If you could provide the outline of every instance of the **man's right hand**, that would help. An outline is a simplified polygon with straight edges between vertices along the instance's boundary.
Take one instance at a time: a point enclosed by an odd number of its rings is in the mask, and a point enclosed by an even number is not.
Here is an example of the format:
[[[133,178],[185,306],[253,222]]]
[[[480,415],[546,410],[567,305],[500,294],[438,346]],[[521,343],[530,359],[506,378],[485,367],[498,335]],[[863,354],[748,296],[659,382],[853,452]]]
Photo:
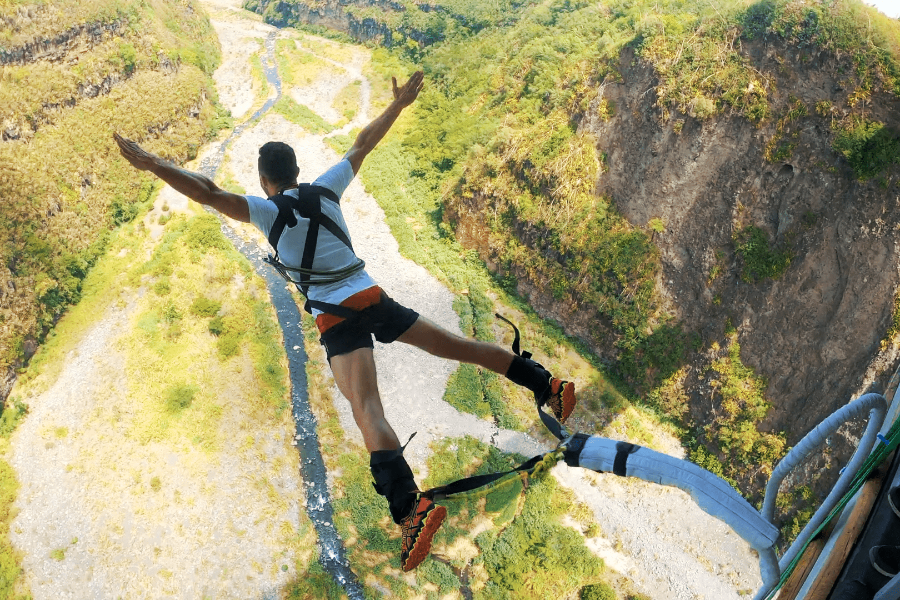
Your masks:
[[[112,135],[119,148],[122,155],[131,165],[140,170],[150,170],[158,164],[159,157],[146,151],[135,142],[121,136],[117,132]]]
[[[423,71],[416,71],[403,86],[398,88],[396,77],[392,77],[393,93],[395,101],[403,108],[407,107],[415,101],[424,84],[424,75]]]

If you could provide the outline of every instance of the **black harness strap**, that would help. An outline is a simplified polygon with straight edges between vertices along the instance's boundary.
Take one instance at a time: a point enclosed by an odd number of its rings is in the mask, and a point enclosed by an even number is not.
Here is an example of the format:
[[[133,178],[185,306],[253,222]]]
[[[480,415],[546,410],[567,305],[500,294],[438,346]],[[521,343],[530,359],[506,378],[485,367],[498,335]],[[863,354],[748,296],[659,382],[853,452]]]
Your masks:
[[[324,302],[307,299],[304,308],[309,313],[311,313],[311,309],[316,309],[324,313],[326,313],[349,320],[357,318],[360,316],[360,311],[343,306]]]
[[[274,256],[267,259],[287,280],[296,284],[300,292],[307,298],[305,309],[308,313],[315,309],[347,319],[358,317],[359,312],[339,305],[307,299],[309,287],[315,283],[311,278],[316,273],[312,268],[315,257],[320,227],[324,227],[355,254],[350,238],[347,234],[337,223],[321,210],[321,196],[338,205],[340,197],[328,188],[304,183],[298,185],[298,198],[281,193],[269,198],[278,208],[278,214],[269,233],[268,240],[275,252]],[[294,228],[298,223],[295,211],[309,223],[299,269],[290,269],[278,261],[278,243],[285,227]],[[344,273],[351,274],[363,268],[364,263],[357,258],[357,263]],[[299,273],[299,281],[294,280],[287,274],[288,269]],[[339,281],[343,274],[339,271],[335,273],[320,273],[338,277],[332,281]]]
[[[540,403],[536,397],[535,401],[538,414],[540,419],[550,432],[560,440],[563,440],[569,437],[568,430],[557,420],[554,417],[542,410]],[[512,349],[513,353],[526,359],[531,359],[532,353],[520,350],[520,333],[516,325],[498,313],[494,313],[496,317],[510,325],[514,331],[514,340],[512,344]]]
[[[436,487],[424,492],[424,495],[437,500],[445,498],[449,496],[474,490],[494,482],[510,474],[525,471],[530,471],[543,459],[545,455],[539,455],[532,458],[511,470],[504,472],[486,474],[464,478],[445,485]]]
[[[621,477],[626,477],[626,472],[627,460],[629,455],[634,453],[641,448],[641,446],[626,442],[618,442],[616,445],[616,449],[617,453],[614,460],[613,471],[614,474]]]
[[[329,200],[337,204],[339,203],[339,198],[331,189],[320,186],[314,186],[306,183],[298,185],[299,197],[295,198],[286,195],[282,192],[269,198],[279,208],[279,213],[269,233],[268,240],[277,253],[277,243],[284,230],[285,226],[292,227],[297,226],[297,220],[293,212],[295,208],[303,217],[308,218],[303,212],[308,212],[305,208],[315,205],[315,212],[320,213],[320,196],[324,196]]]

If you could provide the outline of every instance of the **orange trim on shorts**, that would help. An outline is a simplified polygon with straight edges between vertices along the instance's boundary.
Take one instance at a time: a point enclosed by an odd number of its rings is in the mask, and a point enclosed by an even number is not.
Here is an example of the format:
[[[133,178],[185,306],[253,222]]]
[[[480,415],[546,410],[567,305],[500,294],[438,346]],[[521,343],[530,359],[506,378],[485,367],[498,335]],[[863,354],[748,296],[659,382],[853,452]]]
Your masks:
[[[380,287],[376,285],[352,295],[340,303],[340,305],[356,310],[361,310],[380,302],[382,291]],[[332,327],[345,320],[345,318],[326,313],[321,313],[316,318],[316,323],[320,333],[324,333]]]

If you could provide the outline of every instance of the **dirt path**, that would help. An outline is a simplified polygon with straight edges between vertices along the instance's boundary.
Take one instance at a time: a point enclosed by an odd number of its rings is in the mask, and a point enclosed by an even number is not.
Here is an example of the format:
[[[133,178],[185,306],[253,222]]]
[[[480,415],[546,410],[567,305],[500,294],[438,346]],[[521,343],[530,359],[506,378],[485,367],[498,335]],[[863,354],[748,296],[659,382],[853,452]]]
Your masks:
[[[44,395],[17,435],[15,467],[23,479],[22,512],[16,522],[16,545],[24,552],[35,598],[162,597],[164,591],[176,585],[174,597],[192,598],[207,594],[219,598],[275,597],[286,576],[268,572],[249,581],[250,564],[271,560],[271,552],[286,551],[237,541],[251,549],[235,548],[223,535],[212,546],[199,542],[224,522],[223,508],[199,502],[192,513],[151,513],[164,530],[166,565],[145,562],[145,549],[159,547],[152,521],[134,511],[113,517],[120,537],[94,540],[83,535],[85,519],[100,520],[91,487],[67,486],[66,457],[51,454],[51,463],[33,463],[24,453],[28,448],[54,444],[53,452],[70,452],[49,433],[60,427],[78,428],[88,406],[78,408],[72,390],[81,398],[93,396],[84,392],[97,384],[96,374],[116,369],[105,350],[116,337],[114,314],[101,321],[79,350],[79,357],[60,378],[59,388]],[[721,522],[707,516],[681,491],[560,466],[553,474],[592,508],[603,532],[587,544],[653,600],[735,600],[760,585],[756,560],[745,544]],[[548,449],[522,433],[499,430],[488,422],[457,411],[442,400],[447,380],[456,366],[399,344],[377,347],[376,358],[386,415],[404,441],[415,430],[419,434],[406,451],[411,463],[423,474],[431,440],[470,435],[505,450],[531,455]],[[449,329],[458,331],[458,318],[452,308],[453,295],[423,268],[401,256],[379,206],[356,180],[341,200],[355,245],[371,273],[392,296]],[[255,101],[249,83],[248,59],[271,29],[238,10],[240,0],[206,0],[223,45],[223,65],[214,76],[222,99],[236,117],[247,116]],[[272,112],[236,138],[228,152],[233,177],[251,193],[259,193],[255,162],[259,145],[272,139],[292,143],[301,159],[301,180],[311,180],[339,159],[320,137],[311,135]],[[362,108],[344,130],[362,125],[376,115],[368,114],[370,88],[362,70],[368,55],[364,49],[354,47],[343,63],[323,54],[319,57],[335,68],[311,86],[284,91],[331,121],[334,99],[346,84],[359,80]],[[230,482],[235,488],[232,495],[223,493],[224,500],[246,506],[253,487],[241,486],[242,474],[249,468],[236,458],[218,466],[218,491]],[[299,482],[295,457],[280,476],[279,495],[296,522]],[[105,572],[91,552],[95,544],[115,548],[121,564]],[[346,400],[334,390],[341,423],[348,436],[361,439]],[[65,568],[47,556],[57,548],[69,548]],[[317,44],[334,44],[307,37],[300,43],[305,50],[316,53]],[[265,445],[268,453],[280,452],[276,435]],[[177,194],[166,193],[159,198],[178,208]],[[172,460],[161,447],[152,458],[165,463]],[[265,247],[265,240],[243,228],[244,235]],[[176,463],[170,477],[179,477]]]

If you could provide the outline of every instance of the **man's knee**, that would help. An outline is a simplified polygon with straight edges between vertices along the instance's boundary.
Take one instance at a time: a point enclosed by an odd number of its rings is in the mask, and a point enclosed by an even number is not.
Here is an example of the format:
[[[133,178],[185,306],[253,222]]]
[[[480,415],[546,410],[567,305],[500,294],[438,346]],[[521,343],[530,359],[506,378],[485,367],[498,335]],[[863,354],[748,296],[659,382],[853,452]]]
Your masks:
[[[379,395],[375,394],[360,397],[355,401],[351,399],[351,405],[354,415],[359,415],[359,418],[363,418],[367,421],[371,423],[384,420],[383,406]]]

